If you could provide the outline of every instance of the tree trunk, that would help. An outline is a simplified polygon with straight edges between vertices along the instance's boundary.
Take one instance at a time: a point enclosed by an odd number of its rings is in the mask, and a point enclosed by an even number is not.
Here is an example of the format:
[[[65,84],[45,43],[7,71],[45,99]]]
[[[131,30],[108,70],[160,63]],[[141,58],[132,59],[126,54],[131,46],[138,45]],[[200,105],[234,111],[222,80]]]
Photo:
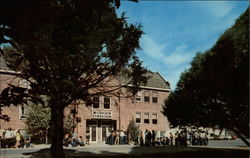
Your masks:
[[[238,129],[234,127],[233,129],[233,133],[234,131],[236,135],[248,146],[250,146],[250,143],[246,140],[247,139],[243,137],[243,136]]]
[[[51,118],[50,122],[51,126],[51,149],[50,147],[51,156],[54,158],[64,158],[65,156],[63,150],[63,138],[64,134],[63,125],[64,112],[63,114],[64,108],[59,104],[53,104],[55,105],[51,105]]]

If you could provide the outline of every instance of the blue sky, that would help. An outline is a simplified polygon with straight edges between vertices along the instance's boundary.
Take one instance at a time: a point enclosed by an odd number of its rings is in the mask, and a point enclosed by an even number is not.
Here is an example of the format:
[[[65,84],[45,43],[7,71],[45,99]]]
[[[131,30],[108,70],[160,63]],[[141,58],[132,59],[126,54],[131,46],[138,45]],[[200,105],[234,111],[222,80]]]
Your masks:
[[[197,52],[203,52],[212,47],[223,32],[234,24],[235,20],[245,11],[249,4],[249,1],[141,1],[138,3],[127,1],[121,1],[121,5],[117,12],[120,16],[122,12],[126,12],[127,22],[135,24],[142,24],[144,28],[142,28],[145,33],[140,40],[142,50],[138,50],[138,55],[143,62],[144,66],[152,71],[159,72],[171,85],[171,89],[174,90],[179,79],[181,72],[190,67],[190,63]]]

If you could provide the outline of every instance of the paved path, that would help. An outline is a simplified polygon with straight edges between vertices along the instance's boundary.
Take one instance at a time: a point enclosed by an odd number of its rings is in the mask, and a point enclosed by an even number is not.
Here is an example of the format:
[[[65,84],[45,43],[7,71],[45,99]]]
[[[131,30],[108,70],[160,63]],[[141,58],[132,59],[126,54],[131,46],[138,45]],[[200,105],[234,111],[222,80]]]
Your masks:
[[[231,149],[249,150],[250,150],[250,147],[247,147],[247,146],[242,140],[238,139],[236,140],[209,140],[209,144],[206,146],[189,146],[192,147],[196,147],[211,148],[216,148]],[[250,141],[249,139],[248,141]]]
[[[81,152],[99,154],[105,154],[114,153],[112,154],[118,153],[127,154],[131,152],[135,146],[131,145],[115,145],[111,146],[106,144],[92,144],[87,146],[79,147],[72,147],[64,148],[69,150],[73,149],[76,152]],[[29,149],[24,148],[20,149],[21,148],[15,149],[17,148],[5,149],[0,149],[0,158],[27,158],[31,157],[31,155],[27,153],[32,153],[38,151],[42,149],[47,149],[51,146],[49,145],[35,145],[34,148],[27,148]],[[196,147],[215,148],[236,149],[245,150],[250,150],[250,148],[245,145],[244,143],[239,140],[222,140],[218,141],[214,140],[210,140],[208,146],[189,146],[192,147]]]

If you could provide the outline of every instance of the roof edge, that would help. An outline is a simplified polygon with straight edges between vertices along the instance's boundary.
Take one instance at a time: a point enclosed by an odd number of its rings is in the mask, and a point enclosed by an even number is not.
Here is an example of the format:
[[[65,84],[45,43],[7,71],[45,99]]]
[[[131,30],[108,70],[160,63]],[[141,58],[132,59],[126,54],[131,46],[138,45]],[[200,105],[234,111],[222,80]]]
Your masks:
[[[171,92],[171,87],[169,82],[165,80],[159,72],[156,72],[167,85],[168,83],[169,87],[169,88]]]
[[[21,72],[19,72],[11,70],[1,69],[0,67],[0,73],[5,74],[10,74],[17,75],[21,75]]]
[[[159,88],[155,87],[143,86],[139,86],[139,88],[149,89],[162,91],[171,92],[171,89],[167,88]],[[121,84],[122,86],[133,87],[135,86],[131,84],[125,85],[127,84]]]

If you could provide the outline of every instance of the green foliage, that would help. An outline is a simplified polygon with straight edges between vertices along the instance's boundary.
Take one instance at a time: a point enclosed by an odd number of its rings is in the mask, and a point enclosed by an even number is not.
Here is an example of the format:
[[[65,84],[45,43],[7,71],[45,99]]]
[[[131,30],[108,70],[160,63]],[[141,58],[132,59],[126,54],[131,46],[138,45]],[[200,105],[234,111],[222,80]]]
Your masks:
[[[129,123],[127,130],[131,140],[134,141],[136,141],[138,139],[140,130],[139,131],[139,126],[137,125],[136,124],[134,120],[131,120]]]
[[[191,63],[191,68],[183,73],[182,74],[175,91],[170,95],[168,100],[165,103],[164,112],[173,126],[183,125],[208,126],[213,126],[218,125],[221,127],[239,131],[248,137],[249,131],[249,54],[249,7],[246,12],[241,15],[237,20],[234,26],[227,30],[225,32],[211,49],[203,53],[198,53]]]
[[[64,133],[73,134],[74,130],[74,129],[76,126],[76,121],[75,123],[74,119],[71,114],[70,114],[66,116],[64,120]]]
[[[50,118],[51,112],[50,114],[50,109],[48,106],[41,104],[33,104],[33,103],[28,106],[27,107],[27,111],[28,111],[26,120],[25,121],[26,126],[25,129],[30,136],[33,137],[40,138],[44,138],[44,141],[47,136],[47,131],[49,128]]]

